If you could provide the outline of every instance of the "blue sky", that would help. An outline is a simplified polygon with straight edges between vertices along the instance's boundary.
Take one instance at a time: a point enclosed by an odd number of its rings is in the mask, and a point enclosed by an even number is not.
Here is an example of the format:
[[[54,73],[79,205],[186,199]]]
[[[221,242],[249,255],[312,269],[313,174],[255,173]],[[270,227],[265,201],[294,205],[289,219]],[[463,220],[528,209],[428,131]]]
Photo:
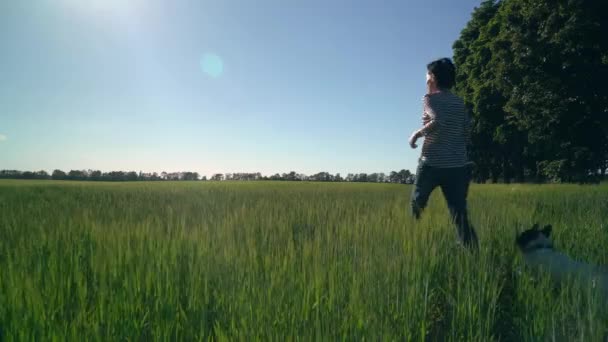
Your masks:
[[[479,1],[465,0],[386,1],[330,0],[284,1],[186,0],[27,0],[0,2],[0,169],[40,170],[83,169],[153,171],[195,171],[208,175],[217,172],[260,172],[267,174],[295,171],[310,174],[325,170],[333,173],[388,172],[405,168],[414,171],[420,150],[413,150],[406,144],[411,131],[420,125],[421,99],[425,90],[425,64],[434,59],[453,55],[451,47]]]

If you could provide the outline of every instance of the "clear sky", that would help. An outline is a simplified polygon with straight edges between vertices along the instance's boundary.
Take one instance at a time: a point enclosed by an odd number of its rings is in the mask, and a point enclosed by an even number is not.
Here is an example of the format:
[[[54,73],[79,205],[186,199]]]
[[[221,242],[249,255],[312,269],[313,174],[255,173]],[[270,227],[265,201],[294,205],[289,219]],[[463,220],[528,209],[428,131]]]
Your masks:
[[[310,174],[325,170],[332,173],[387,172],[404,168],[414,170],[420,150],[412,150],[407,143],[410,133],[420,125],[421,100],[425,90],[425,64],[436,58],[452,56],[452,45],[480,0],[420,0],[416,1],[300,0],[17,0],[0,2],[0,169],[40,170],[83,169],[153,171],[195,171],[207,175],[217,172],[260,172],[267,174],[295,171]]]

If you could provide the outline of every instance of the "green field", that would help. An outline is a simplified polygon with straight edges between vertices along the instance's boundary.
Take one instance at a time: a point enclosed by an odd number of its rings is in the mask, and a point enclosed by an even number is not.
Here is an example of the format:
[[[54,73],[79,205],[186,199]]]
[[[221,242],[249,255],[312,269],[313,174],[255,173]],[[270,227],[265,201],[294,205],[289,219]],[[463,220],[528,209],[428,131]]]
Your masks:
[[[553,224],[556,247],[581,260],[608,265],[608,186],[544,185],[473,185],[469,201],[471,220],[479,232],[481,247],[477,256],[458,246],[440,190],[436,190],[422,219],[417,225],[408,213],[410,186],[386,184],[251,182],[86,183],[49,181],[0,181],[0,340],[225,340],[278,340],[300,338],[304,340],[503,340],[534,341],[548,339],[598,341],[608,337],[608,306],[593,292],[570,283],[554,287],[546,276],[536,277],[524,267],[514,243],[515,233],[536,222]]]

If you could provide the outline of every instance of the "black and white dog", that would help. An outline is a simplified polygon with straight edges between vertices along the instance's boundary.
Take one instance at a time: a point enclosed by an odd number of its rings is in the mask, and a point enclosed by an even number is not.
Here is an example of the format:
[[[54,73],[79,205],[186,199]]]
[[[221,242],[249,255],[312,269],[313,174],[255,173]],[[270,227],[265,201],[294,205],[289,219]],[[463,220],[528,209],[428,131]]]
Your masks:
[[[602,292],[603,296],[608,299],[608,271],[604,270],[597,266],[577,261],[564,254],[557,251],[553,248],[553,244],[550,238],[552,227],[548,225],[539,230],[539,225],[535,224],[532,228],[525,231],[517,236],[516,243],[524,256],[525,264],[537,270],[542,269],[549,273],[552,279],[557,282],[561,282],[569,278],[574,279],[584,285],[588,284]]]

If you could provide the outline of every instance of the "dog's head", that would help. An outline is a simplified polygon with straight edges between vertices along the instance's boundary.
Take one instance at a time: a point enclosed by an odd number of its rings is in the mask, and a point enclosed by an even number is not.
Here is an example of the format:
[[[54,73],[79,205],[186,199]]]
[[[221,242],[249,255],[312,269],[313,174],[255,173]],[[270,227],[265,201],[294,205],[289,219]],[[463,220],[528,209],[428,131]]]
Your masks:
[[[553,244],[550,238],[552,227],[551,225],[546,225],[543,229],[539,229],[539,225],[534,223],[534,226],[518,235],[516,239],[516,243],[522,252],[526,252],[544,248],[553,248]]]

